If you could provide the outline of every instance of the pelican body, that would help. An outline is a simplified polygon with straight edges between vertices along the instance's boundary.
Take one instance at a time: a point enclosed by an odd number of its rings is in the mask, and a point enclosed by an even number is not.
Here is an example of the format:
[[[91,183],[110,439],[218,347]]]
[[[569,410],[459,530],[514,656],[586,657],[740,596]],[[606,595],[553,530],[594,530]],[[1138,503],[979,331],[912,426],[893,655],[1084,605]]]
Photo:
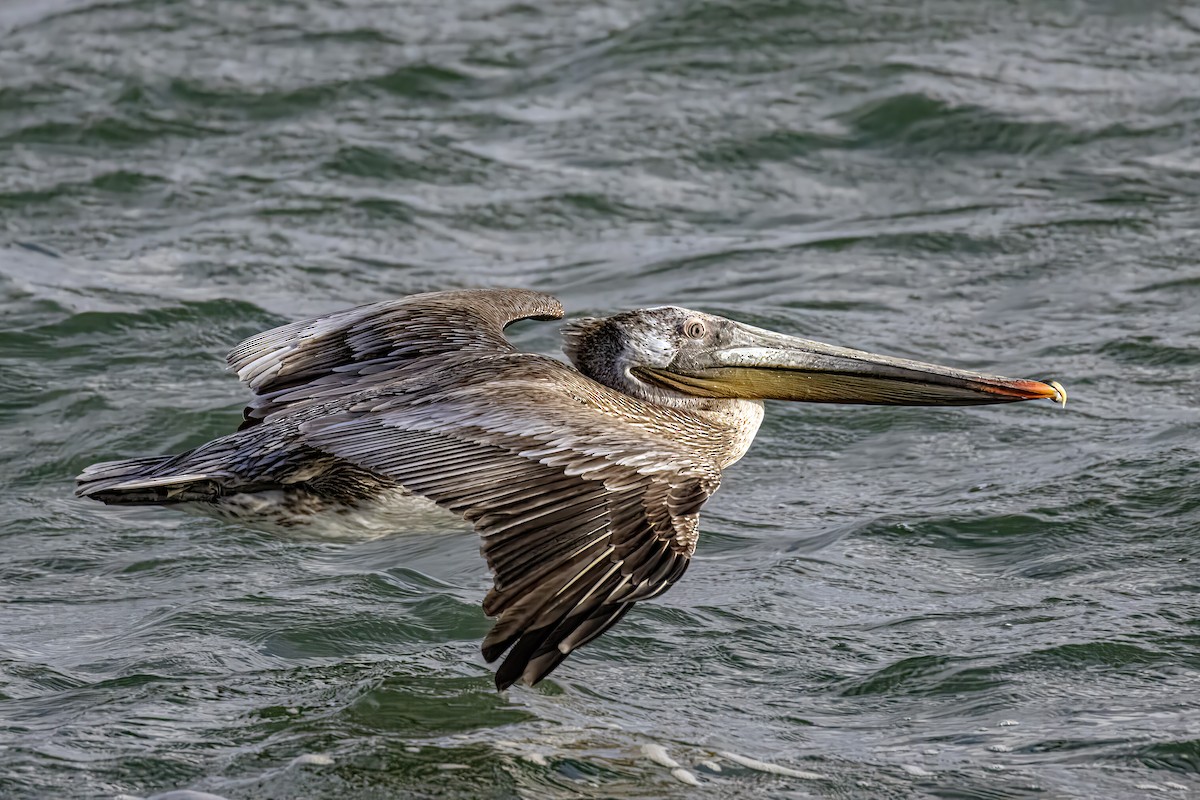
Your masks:
[[[637,602],[662,594],[684,574],[697,543],[700,506],[717,490],[722,471],[745,455],[761,422],[764,399],[898,405],[969,405],[1043,398],[1066,402],[1059,384],[997,377],[858,351],[779,334],[713,315],[670,306],[571,321],[564,326],[564,351],[574,366],[544,355],[518,352],[502,331],[518,319],[562,319],[563,306],[552,296],[518,288],[428,293],[363,306],[269,330],[245,341],[228,355],[229,366],[254,394],[239,430],[182,454],[95,464],[78,476],[77,494],[111,504],[182,504],[224,517],[286,525],[330,515],[365,514],[421,497],[467,520],[481,534],[481,550],[495,579],[482,608],[497,620],[481,646],[488,663],[505,656],[495,675],[497,687],[538,682],[574,650],[613,626]]]

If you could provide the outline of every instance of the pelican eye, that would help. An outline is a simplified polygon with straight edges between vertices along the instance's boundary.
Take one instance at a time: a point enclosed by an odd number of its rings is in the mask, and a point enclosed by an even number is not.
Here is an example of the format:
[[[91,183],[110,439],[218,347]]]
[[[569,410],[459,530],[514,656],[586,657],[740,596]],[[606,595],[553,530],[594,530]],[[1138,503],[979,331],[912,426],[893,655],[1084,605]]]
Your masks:
[[[685,322],[683,329],[686,336],[693,339],[699,339],[705,336],[707,329],[705,323],[701,320],[697,318],[693,318]]]

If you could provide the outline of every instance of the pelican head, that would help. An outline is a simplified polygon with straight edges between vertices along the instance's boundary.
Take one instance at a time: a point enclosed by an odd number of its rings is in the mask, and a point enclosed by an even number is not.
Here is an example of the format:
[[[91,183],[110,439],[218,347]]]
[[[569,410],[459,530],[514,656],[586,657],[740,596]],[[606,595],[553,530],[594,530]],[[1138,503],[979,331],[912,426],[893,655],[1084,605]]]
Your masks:
[[[1055,382],[1012,379],[911,360],[884,356],[773,332],[718,316],[672,306],[629,311],[604,318],[587,318],[570,322],[564,329],[566,354],[585,375],[627,394],[675,406],[699,406],[714,399],[762,400],[773,399],[810,402],[924,406],[959,406],[1046,399],[1065,404],[1065,391]]]

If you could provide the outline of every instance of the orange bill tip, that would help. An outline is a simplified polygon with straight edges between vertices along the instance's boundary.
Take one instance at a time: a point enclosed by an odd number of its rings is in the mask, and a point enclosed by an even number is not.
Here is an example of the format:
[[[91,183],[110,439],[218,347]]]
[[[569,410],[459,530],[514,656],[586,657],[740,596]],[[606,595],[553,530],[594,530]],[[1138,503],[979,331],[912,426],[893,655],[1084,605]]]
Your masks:
[[[1027,380],[1011,380],[1013,381],[983,383],[979,384],[979,388],[989,393],[1021,400],[1048,399],[1065,407],[1067,396],[1066,390],[1059,382],[1051,380],[1046,382]]]

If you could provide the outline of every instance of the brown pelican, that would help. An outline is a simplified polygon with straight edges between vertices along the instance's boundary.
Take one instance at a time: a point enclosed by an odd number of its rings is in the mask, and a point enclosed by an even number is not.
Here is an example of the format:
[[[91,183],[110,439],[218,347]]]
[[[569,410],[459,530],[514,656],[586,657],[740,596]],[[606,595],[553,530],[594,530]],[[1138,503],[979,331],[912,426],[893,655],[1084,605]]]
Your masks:
[[[229,366],[255,394],[238,431],[182,454],[95,464],[79,475],[77,494],[113,504],[188,504],[229,516],[269,518],[282,524],[423,497],[473,523],[495,581],[482,606],[496,621],[481,646],[488,663],[507,653],[495,677],[498,688],[540,681],[570,653],[614,625],[635,603],[661,594],[684,574],[698,539],[699,509],[719,486],[721,472],[745,454],[762,420],[764,399],[835,403],[957,406],[1044,398],[1066,403],[1059,384],[1009,379],[858,351],[775,333],[713,315],[668,306],[571,321],[563,329],[569,365],[551,357],[517,351],[504,336],[504,327],[521,319],[558,320],[565,313],[555,297],[523,289],[434,292],[363,306],[265,331],[241,343],[228,357]]]

